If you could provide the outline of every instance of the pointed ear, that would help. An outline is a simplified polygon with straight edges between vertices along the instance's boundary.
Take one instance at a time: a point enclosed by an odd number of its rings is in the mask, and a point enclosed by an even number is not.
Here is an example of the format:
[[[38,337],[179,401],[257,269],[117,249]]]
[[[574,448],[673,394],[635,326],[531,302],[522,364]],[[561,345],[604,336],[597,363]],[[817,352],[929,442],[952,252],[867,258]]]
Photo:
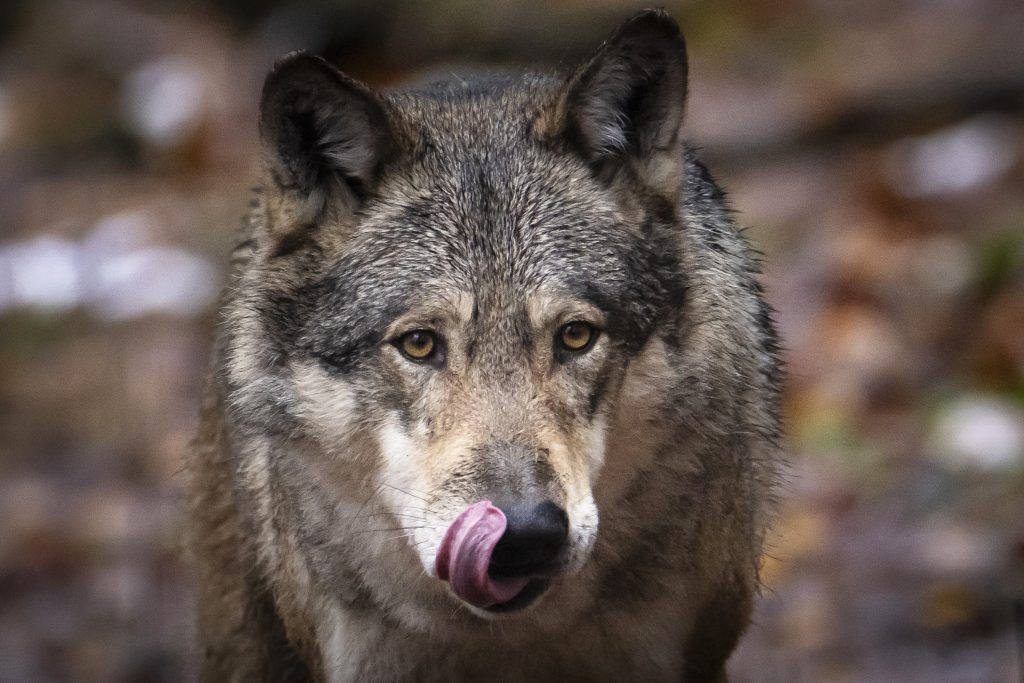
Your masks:
[[[676,201],[682,178],[682,147],[681,134],[687,85],[687,59],[684,39],[675,20],[663,10],[646,10],[625,21],[597,51],[595,55],[567,81],[552,110],[538,120],[547,135],[560,136],[591,165],[598,177],[610,182],[624,168],[631,168],[640,181]]]
[[[327,202],[354,212],[373,191],[383,166],[395,151],[395,137],[382,99],[368,87],[344,75],[323,59],[303,53],[292,53],[278,62],[265,81],[260,104],[260,135],[270,181],[280,190],[285,206],[284,231],[305,227],[319,220]]]

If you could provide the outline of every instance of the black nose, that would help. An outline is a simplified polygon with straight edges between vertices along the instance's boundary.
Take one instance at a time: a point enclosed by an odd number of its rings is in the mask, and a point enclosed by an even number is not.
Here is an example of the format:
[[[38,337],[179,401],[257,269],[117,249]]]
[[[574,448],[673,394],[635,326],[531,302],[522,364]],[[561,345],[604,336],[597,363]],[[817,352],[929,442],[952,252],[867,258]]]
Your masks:
[[[494,549],[489,566],[489,575],[493,578],[549,574],[556,570],[568,537],[568,517],[563,509],[550,500],[534,506],[522,504],[517,505],[499,506],[507,520],[507,528]]]

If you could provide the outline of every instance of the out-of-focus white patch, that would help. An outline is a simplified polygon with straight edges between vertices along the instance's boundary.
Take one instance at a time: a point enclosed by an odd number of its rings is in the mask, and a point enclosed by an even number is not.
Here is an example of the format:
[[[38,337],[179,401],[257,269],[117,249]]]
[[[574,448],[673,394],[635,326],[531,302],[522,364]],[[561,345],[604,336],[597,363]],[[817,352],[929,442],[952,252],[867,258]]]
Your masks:
[[[82,295],[81,280],[78,261],[78,248],[76,244],[63,238],[44,236],[32,240],[0,247],[0,309],[26,306],[52,311],[61,311],[79,305]]]
[[[1009,170],[1017,160],[1015,133],[1012,125],[995,115],[982,115],[928,135],[903,139],[894,143],[888,152],[885,169],[889,183],[896,193],[909,197],[927,197],[973,190],[997,179]]]
[[[941,414],[931,437],[931,447],[944,461],[957,468],[974,468],[988,470],[1002,470],[1024,465],[1024,411],[1005,400],[986,396],[972,396],[962,398],[950,406]]]
[[[0,245],[0,311],[16,308],[34,308],[60,312],[81,305],[87,305],[104,318],[119,320],[157,313],[189,317],[201,313],[214,299],[218,280],[216,268],[202,256],[177,247],[150,244],[152,230],[148,218],[143,213],[124,213],[103,218],[83,241],[77,242],[53,236],[45,236],[22,242]]]
[[[146,247],[103,262],[97,272],[99,287],[93,305],[103,317],[115,320],[137,317],[157,312],[189,317],[201,312],[209,303],[213,295],[213,285],[216,276],[213,266],[205,259],[179,248],[167,247]]]
[[[130,75],[125,86],[122,102],[124,114],[130,126],[142,137],[151,143],[163,147],[172,146],[192,132],[198,127],[203,112],[206,87],[202,72],[196,64],[179,57],[164,57],[141,66]]]
[[[82,243],[82,247],[85,251],[88,258],[98,261],[111,255],[120,255],[151,243],[154,231],[151,217],[142,211],[125,211],[100,218]]]

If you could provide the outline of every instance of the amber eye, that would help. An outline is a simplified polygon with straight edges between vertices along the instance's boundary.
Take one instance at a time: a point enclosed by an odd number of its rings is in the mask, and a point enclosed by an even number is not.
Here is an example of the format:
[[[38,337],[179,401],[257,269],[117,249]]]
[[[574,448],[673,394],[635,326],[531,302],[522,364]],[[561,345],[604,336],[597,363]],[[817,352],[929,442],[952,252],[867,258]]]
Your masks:
[[[411,360],[418,361],[426,360],[435,354],[436,347],[436,341],[434,333],[428,330],[414,330],[403,335],[398,341],[397,346],[405,356]]]
[[[579,352],[588,349],[597,336],[597,332],[593,326],[588,323],[581,321],[572,321],[563,326],[559,331],[558,336],[558,340],[560,344],[565,350]]]

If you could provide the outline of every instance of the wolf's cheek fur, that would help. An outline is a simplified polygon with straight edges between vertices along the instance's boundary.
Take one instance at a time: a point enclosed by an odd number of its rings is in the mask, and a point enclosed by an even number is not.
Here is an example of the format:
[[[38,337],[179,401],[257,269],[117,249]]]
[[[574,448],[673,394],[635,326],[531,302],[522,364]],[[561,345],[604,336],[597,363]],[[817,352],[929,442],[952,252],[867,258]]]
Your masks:
[[[296,399],[295,414],[319,442],[328,446],[341,447],[353,436],[359,417],[354,388],[347,382],[328,375],[319,364],[312,362],[301,362],[292,365],[292,385]]]
[[[448,524],[459,512],[463,503],[457,499],[439,500],[432,493],[436,487],[435,481],[443,480],[438,470],[442,470],[451,453],[460,450],[458,443],[448,442],[441,448],[429,448],[423,426],[411,433],[396,415],[390,415],[376,430],[381,466],[378,482],[383,502],[403,527],[407,528],[410,545],[414,548],[425,572],[433,576],[435,555]]]
[[[672,388],[679,380],[680,369],[673,358],[674,350],[658,338],[653,338],[630,363],[622,380],[609,421],[606,458],[594,484],[595,494],[602,509],[614,508],[637,477],[643,476],[655,466],[655,457],[670,437],[669,420],[665,419],[672,406],[667,397],[672,396]]]
[[[588,558],[597,538],[599,517],[598,509],[593,490],[594,482],[604,464],[605,458],[607,424],[604,415],[598,414],[581,434],[581,447],[577,467],[579,471],[574,473],[566,483],[567,495],[567,509],[571,523],[569,553],[567,560],[567,569],[571,572],[580,570]]]

